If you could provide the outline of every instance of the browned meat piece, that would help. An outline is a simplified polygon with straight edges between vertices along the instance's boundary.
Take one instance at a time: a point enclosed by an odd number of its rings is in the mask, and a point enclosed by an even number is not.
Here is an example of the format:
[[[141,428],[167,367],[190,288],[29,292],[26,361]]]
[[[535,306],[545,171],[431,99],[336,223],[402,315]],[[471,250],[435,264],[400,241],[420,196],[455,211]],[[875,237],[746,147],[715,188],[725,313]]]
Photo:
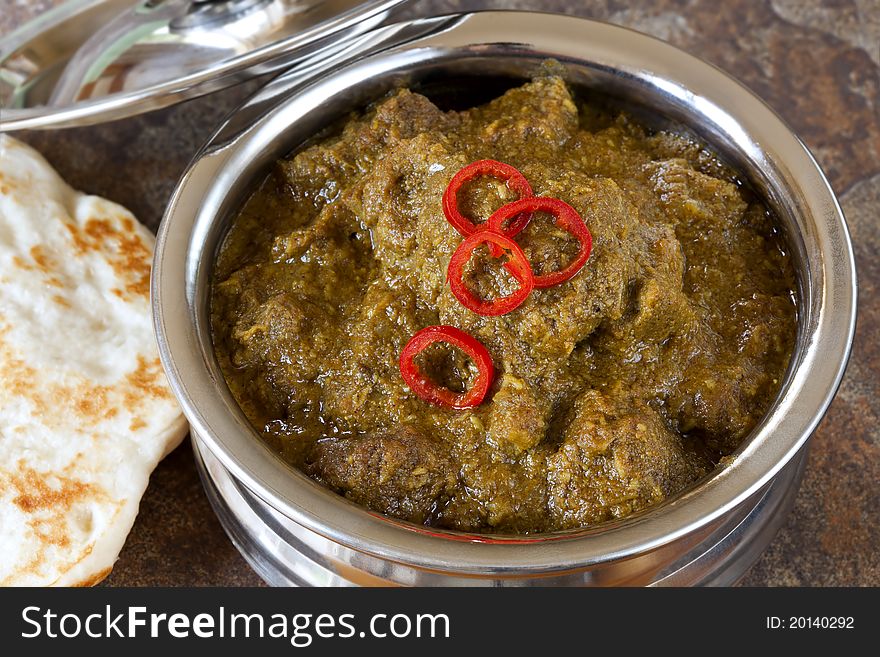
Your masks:
[[[613,354],[613,358],[626,362],[651,362],[659,357],[671,335],[685,336],[697,326],[698,311],[684,292],[683,279],[685,268],[684,253],[671,230],[662,225],[656,232],[656,240],[643,252],[644,262],[639,276],[630,282],[630,301],[624,315],[606,322],[597,343],[602,349]]]
[[[747,208],[738,189],[730,182],[709,176],[694,169],[686,160],[678,158],[649,163],[645,168],[650,175],[655,191],[664,207],[678,218],[683,219],[683,223],[704,231],[729,225],[733,219],[740,217]]]
[[[791,301],[785,298],[757,295],[734,305],[729,311],[727,325],[731,335],[736,336],[736,348],[732,351],[721,351],[717,348],[700,349],[687,369],[680,385],[676,387],[670,398],[670,407],[679,419],[679,431],[699,434],[709,447],[723,454],[729,454],[735,450],[767,410],[774,390],[778,389],[782,372],[765,368],[763,363],[784,358],[790,348],[788,335],[790,328],[785,318],[791,311]]]
[[[427,131],[453,128],[458,122],[457,115],[444,113],[423,96],[402,89],[397,94],[378,105],[370,120],[347,123],[339,137],[304,150],[291,159],[280,162],[281,176],[287,181],[289,191],[295,199],[307,201],[318,209],[337,198],[342,190],[339,180],[365,173],[382,160],[385,149]]]
[[[486,453],[470,455],[462,465],[463,500],[453,500],[445,511],[443,518],[445,524],[457,529],[472,530],[489,530],[506,533],[522,533],[540,531],[547,524],[546,501],[546,484],[544,479],[543,458],[526,455],[518,462],[509,462],[493,459]],[[475,514],[471,517],[466,511],[470,506]]]
[[[371,431],[382,426],[395,425],[405,422],[408,416],[418,409],[418,405],[406,403],[408,394],[403,380],[399,375],[399,355],[409,336],[432,321],[418,310],[414,294],[406,288],[396,289],[385,282],[376,282],[368,287],[349,321],[339,329],[347,336],[346,349],[325,366],[328,376],[323,379],[324,393],[323,403],[328,413],[348,427]]]
[[[328,354],[332,352],[335,337],[333,313],[301,294],[286,292],[272,297],[258,307],[253,315],[244,316],[232,332],[232,337],[241,346],[234,352],[233,363],[241,368],[258,363],[270,368],[283,367],[290,368],[290,374],[301,380],[308,380],[316,377],[322,370]]]
[[[513,374],[504,373],[500,379],[485,421],[488,425],[488,436],[494,445],[507,450],[513,455],[517,455],[538,445],[543,439],[547,429],[547,418],[550,410],[550,400],[541,396],[538,391],[523,379]]]
[[[646,405],[617,405],[599,393],[590,389],[575,400],[561,446],[556,453],[548,457],[549,509],[558,527],[577,527],[625,515],[658,502],[681,490],[708,471],[711,464],[684,450],[680,437],[668,430],[659,415]]]
[[[345,201],[372,235],[372,255],[391,276],[407,283],[427,306],[433,304],[445,286],[446,263],[462,239],[445,219],[441,204],[443,192],[456,171],[467,163],[461,154],[453,155],[447,142],[432,135],[422,135],[401,143],[359,181]]]
[[[535,192],[560,197],[582,213],[593,235],[594,249],[589,266],[563,285],[535,291],[518,309],[499,317],[482,317],[463,307],[446,286],[438,300],[441,322],[456,325],[477,337],[494,353],[504,354],[505,361],[518,376],[533,377],[544,376],[570,356],[576,345],[592,334],[604,320],[623,317],[628,287],[639,272],[640,250],[645,248],[646,233],[641,228],[638,210],[627,200],[622,191],[613,181],[571,174]],[[551,222],[533,219],[534,229],[531,224],[518,239],[528,256],[543,238]]]
[[[340,439],[328,439],[315,444],[308,471],[355,502],[387,514],[421,524],[429,519],[433,508],[455,487],[456,479],[451,461],[434,442],[406,427],[397,432]]]
[[[557,77],[541,77],[520,87],[511,90],[492,102],[464,113],[464,125],[460,133],[463,138],[458,141],[462,149],[468,151],[470,161],[488,157],[518,165],[520,161],[554,152],[563,147],[577,132],[579,122],[577,108],[566,85]],[[529,171],[526,166],[523,170],[529,178]]]

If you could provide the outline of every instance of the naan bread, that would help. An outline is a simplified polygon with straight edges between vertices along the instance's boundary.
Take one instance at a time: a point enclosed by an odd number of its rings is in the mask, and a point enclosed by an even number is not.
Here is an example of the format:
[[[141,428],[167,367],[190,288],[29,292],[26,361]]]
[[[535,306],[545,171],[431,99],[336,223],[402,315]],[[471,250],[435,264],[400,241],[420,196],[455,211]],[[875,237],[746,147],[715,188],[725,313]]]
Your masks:
[[[0,585],[91,585],[107,576],[133,523],[150,474],[160,459],[180,442],[187,429],[160,366],[150,320],[149,280],[154,238],[129,212],[117,204],[73,191],[35,150],[5,135],[0,135],[0,448]]]

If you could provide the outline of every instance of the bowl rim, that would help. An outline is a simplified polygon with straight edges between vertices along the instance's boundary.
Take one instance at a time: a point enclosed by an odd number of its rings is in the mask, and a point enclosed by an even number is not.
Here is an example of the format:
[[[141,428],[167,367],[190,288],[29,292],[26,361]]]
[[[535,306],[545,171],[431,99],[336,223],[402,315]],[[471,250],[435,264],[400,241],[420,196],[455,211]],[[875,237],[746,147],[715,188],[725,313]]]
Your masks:
[[[151,288],[154,322],[161,359],[172,388],[194,432],[233,475],[261,499],[302,526],[346,547],[420,568],[478,574],[557,573],[637,556],[695,532],[755,495],[803,447],[825,413],[844,374],[855,329],[857,288],[854,258],[845,219],[826,178],[808,150],[778,116],[751,91],[720,70],[660,40],[629,29],[592,20],[534,12],[491,11],[409,21],[396,26],[412,27],[435,21],[425,36],[371,52],[368,56],[315,67],[323,75],[300,80],[280,94],[271,83],[225,123],[199,153],[176,187],[158,233]],[[207,232],[223,202],[260,154],[259,139],[284,130],[291,117],[314,115],[328,98],[340,96],[363,82],[426,62],[497,56],[501,54],[547,59],[611,70],[615,75],[712,117],[714,129],[733,140],[751,164],[787,185],[769,190],[787,194],[804,243],[799,335],[792,366],[774,405],[730,463],[696,487],[664,503],[615,523],[562,534],[482,537],[412,526],[360,507],[288,467],[260,441],[237,407],[231,408],[211,350],[205,350],[204,279],[210,263],[204,248]],[[255,119],[247,108],[259,110]]]

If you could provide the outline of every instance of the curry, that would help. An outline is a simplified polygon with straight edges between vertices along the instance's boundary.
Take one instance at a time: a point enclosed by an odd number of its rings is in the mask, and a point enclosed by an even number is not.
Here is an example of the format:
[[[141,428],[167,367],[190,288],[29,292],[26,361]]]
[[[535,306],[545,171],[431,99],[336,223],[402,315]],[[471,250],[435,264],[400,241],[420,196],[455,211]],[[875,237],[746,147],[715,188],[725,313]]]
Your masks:
[[[707,147],[690,137],[648,129],[624,112],[611,110],[590,97],[575,98],[560,77],[539,77],[480,107],[446,112],[421,95],[402,89],[347,122],[340,132],[280,161],[235,217],[215,264],[210,314],[216,355],[231,391],[253,426],[286,461],[354,502],[409,522],[472,532],[534,533],[583,527],[652,506],[692,485],[738,448],[774,401],[792,353],[796,327],[795,276],[772,213]],[[557,200],[577,214],[589,231],[592,249],[584,259],[584,238],[561,224],[546,203],[521,222],[522,214],[507,217],[519,229],[508,248],[475,243],[467,259],[457,261],[459,295],[452,293],[449,262],[467,239],[446,217],[443,199],[456,173],[486,159],[519,171],[537,198]],[[474,175],[456,189],[455,207],[475,229],[523,195],[522,188],[494,175]],[[453,407],[407,383],[401,357],[413,337],[428,327],[450,327],[483,348],[485,355],[454,341],[424,341],[407,363],[424,376],[423,386],[470,402]],[[521,249],[535,279],[554,282],[519,295],[524,280],[512,266],[514,249]],[[463,289],[478,302],[517,297],[517,306],[486,314],[460,301]]]

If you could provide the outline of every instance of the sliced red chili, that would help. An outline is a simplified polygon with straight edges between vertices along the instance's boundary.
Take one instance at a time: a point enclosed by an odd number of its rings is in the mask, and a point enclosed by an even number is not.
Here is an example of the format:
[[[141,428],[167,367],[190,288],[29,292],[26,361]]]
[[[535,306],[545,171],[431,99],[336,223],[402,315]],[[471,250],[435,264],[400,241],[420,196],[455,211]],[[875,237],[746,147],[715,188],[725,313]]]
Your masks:
[[[468,237],[482,229],[461,213],[458,206],[458,194],[464,184],[480,176],[489,176],[505,181],[508,188],[518,193],[521,198],[528,198],[533,196],[533,192],[526,178],[513,166],[493,160],[480,160],[467,165],[454,175],[446,189],[442,198],[442,205],[445,216],[451,225],[464,237]],[[513,237],[526,227],[532,217],[529,213],[516,217],[510,217],[512,223],[503,230],[503,234],[508,237]]]
[[[448,265],[447,276],[452,293],[460,303],[477,314],[488,316],[496,316],[505,314],[515,309],[528,297],[534,286],[534,277],[530,264],[521,248],[509,238],[499,233],[489,230],[482,230],[466,238],[459,246],[453,254]],[[489,300],[484,300],[476,296],[467,286],[464,280],[464,270],[474,251],[480,244],[487,244],[493,257],[496,252],[501,255],[506,251],[509,257],[504,266],[519,283],[519,287],[511,294]]]
[[[491,216],[487,223],[488,230],[499,231],[506,221],[523,213],[545,212],[554,216],[554,224],[577,239],[579,243],[579,250],[571,262],[561,270],[541,275],[534,275],[534,287],[539,289],[553,286],[568,280],[580,271],[589,258],[592,247],[592,236],[584,221],[574,208],[559,199],[547,197],[532,197],[515,201],[500,208]]]
[[[415,334],[403,349],[400,358],[400,368],[402,377],[413,392],[425,401],[441,406],[462,409],[474,407],[480,404],[485,397],[494,377],[494,367],[490,356],[484,345],[466,332],[452,326],[440,325],[426,327]],[[447,343],[463,351],[477,367],[477,374],[469,390],[463,393],[457,393],[445,387],[438,386],[423,374],[415,362],[415,357],[436,342]]]

